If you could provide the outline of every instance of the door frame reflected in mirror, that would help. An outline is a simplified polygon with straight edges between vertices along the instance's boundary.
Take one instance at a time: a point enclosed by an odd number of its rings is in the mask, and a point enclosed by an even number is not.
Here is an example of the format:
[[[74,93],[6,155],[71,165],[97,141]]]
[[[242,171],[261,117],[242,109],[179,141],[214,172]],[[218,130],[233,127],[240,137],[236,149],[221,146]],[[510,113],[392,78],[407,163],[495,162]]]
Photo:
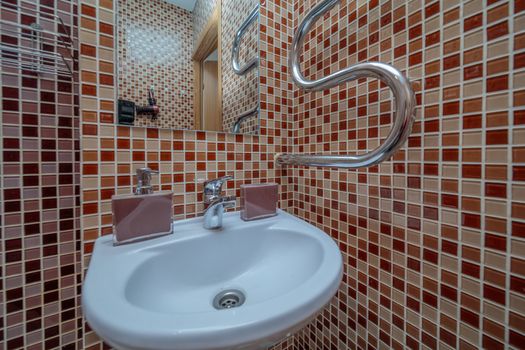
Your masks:
[[[195,90],[194,107],[195,129],[202,130],[204,125],[203,104],[203,76],[204,62],[208,56],[216,50],[218,55],[217,61],[218,65],[217,89],[216,108],[218,119],[217,124],[221,127],[217,131],[222,131],[222,75],[221,68],[222,64],[221,33],[221,2],[218,1],[213,13],[204,28],[197,42],[192,56],[193,64]]]

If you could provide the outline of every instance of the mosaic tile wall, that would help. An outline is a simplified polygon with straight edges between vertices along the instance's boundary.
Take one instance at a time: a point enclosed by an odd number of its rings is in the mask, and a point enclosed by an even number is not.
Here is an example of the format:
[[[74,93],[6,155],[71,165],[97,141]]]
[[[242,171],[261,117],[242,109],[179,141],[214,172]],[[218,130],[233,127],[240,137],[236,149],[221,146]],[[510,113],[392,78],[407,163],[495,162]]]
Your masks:
[[[525,1],[452,1],[344,1],[318,21],[306,42],[302,60],[306,76],[318,78],[356,62],[380,61],[392,64],[407,74],[413,82],[419,104],[417,120],[406,146],[386,163],[358,171],[297,168],[293,169],[294,213],[315,224],[336,239],[344,255],[345,269],[343,283],[335,299],[319,318],[295,337],[298,349],[523,349],[525,327]],[[294,152],[345,153],[362,153],[373,148],[387,135],[392,119],[390,93],[373,80],[361,80],[329,91],[313,93],[296,92],[294,96]],[[294,28],[318,0],[294,0]]]
[[[197,0],[193,12],[193,19],[192,17],[193,25],[193,38],[194,50],[198,41],[203,30],[211,16],[217,4],[217,0]]]
[[[221,43],[222,51],[222,68],[223,108],[222,112],[223,122],[223,130],[231,130],[237,118],[243,113],[256,107],[258,103],[259,89],[258,67],[251,70],[242,76],[235,74],[232,68],[232,53],[233,41],[239,28],[246,19],[255,6],[259,3],[259,0],[222,0],[222,9],[221,21],[222,29]],[[257,19],[248,29],[245,33],[241,42],[239,56],[241,67],[247,61],[257,55],[259,50],[259,44],[258,36],[259,27]],[[250,118],[241,125],[241,133],[257,134],[258,130],[258,118]]]
[[[289,119],[293,112],[292,105],[293,96],[292,92],[293,88],[290,77],[287,73],[287,52],[291,43],[292,13],[292,8],[285,3],[278,1],[261,1],[259,24],[259,52],[260,56],[259,73],[260,79],[259,83],[260,91],[260,135],[267,135],[271,138],[282,138],[282,152],[288,152],[292,140],[290,131],[293,125]],[[288,169],[279,169],[275,171],[281,176],[278,180],[280,184],[280,207],[288,212],[292,211],[294,189],[292,180],[288,175]],[[295,335],[277,345],[269,350],[299,350],[296,346]],[[273,159],[275,154],[268,154],[269,159]],[[272,160],[271,165],[275,166]]]
[[[140,105],[147,105],[148,90],[153,86],[160,111],[158,119],[154,120],[146,116],[136,116],[135,125],[140,126],[176,129],[187,129],[192,130],[194,126],[193,100],[194,96],[194,76],[192,60],[193,46],[193,34],[192,13],[175,5],[170,4],[163,0],[119,0],[118,5],[118,94],[119,98],[132,101]]]
[[[314,2],[267,2],[261,11],[261,137],[196,132],[164,132],[142,128],[120,128],[113,126],[113,85],[100,78],[113,71],[112,37],[97,29],[113,25],[112,3],[108,0],[82,0],[81,38],[83,165],[82,173],[84,270],[95,238],[110,231],[110,194],[131,192],[133,168],[146,164],[161,170],[160,187],[175,190],[175,216],[192,217],[200,207],[200,192],[196,179],[233,172],[238,180],[228,186],[230,194],[244,181],[280,181],[282,206],[323,229],[337,240],[345,257],[345,281],[333,302],[316,321],[294,337],[296,342],[287,348],[307,349],[422,348],[476,349],[521,348],[525,315],[523,267],[525,221],[524,168],[524,108],[523,65],[525,4],[521,1],[452,1],[376,1],[344,2],[318,24],[310,39],[323,45],[307,45],[304,58],[307,77],[317,77],[357,61],[378,59],[404,70],[413,81],[420,105],[417,122],[407,145],[388,162],[373,168],[356,171],[307,168],[275,169],[272,158],[279,151],[338,153],[353,150],[363,152],[375,146],[387,134],[392,115],[389,93],[370,80],[322,93],[300,93],[289,81],[286,60],[293,30]],[[85,349],[102,349],[100,341],[86,326]]]
[[[0,117],[0,349],[79,349],[77,342],[81,322],[79,296],[81,269],[80,270],[79,187],[80,176],[79,169],[79,130],[77,73],[72,76],[38,74],[33,71],[8,68],[0,57],[0,99],[2,103]],[[1,18],[3,22],[1,43],[26,47],[19,35],[6,30],[16,28],[4,23],[40,23],[49,30],[57,30],[56,21],[39,14],[43,12],[59,16],[65,23],[65,29],[73,39],[77,38],[77,7],[75,1],[64,0],[51,7],[47,2],[21,1],[16,3],[25,10],[13,10],[12,1],[2,1]],[[47,39],[44,50],[52,52],[63,51]],[[78,49],[74,48],[73,56],[78,55]]]
[[[110,0],[80,0],[80,50],[81,90],[80,109],[82,128],[82,249],[83,255],[82,270],[87,269],[94,241],[98,236],[111,233],[111,196],[116,193],[131,193],[135,182],[134,175],[136,168],[147,165],[162,172],[155,182],[159,189],[174,191],[174,218],[194,217],[202,212],[202,180],[233,173],[236,180],[227,184],[227,195],[240,194],[237,190],[242,183],[275,181],[281,184],[281,207],[287,209],[292,201],[283,171],[274,168],[273,154],[287,150],[288,135],[285,131],[289,124],[283,121],[283,113],[291,114],[291,86],[280,70],[285,61],[282,51],[288,46],[289,35],[276,36],[266,47],[270,63],[263,62],[261,68],[266,79],[261,85],[261,90],[265,92],[261,100],[263,108],[260,136],[238,135],[211,132],[173,131],[139,127],[119,127],[114,125],[114,95],[116,86],[113,82],[114,72],[114,3]],[[84,322],[83,349],[103,349],[102,344],[94,332]],[[268,25],[275,26],[277,20],[281,22],[281,16],[277,13],[267,20]],[[282,348],[291,348],[294,344],[289,340]]]

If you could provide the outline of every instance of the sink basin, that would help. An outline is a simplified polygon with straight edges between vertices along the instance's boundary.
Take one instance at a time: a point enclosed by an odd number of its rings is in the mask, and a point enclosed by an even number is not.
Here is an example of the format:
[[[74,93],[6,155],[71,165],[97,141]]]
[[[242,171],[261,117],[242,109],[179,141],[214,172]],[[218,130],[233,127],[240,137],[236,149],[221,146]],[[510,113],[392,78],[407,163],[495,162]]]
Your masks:
[[[319,229],[281,210],[275,217],[249,222],[241,220],[238,212],[225,214],[221,230],[205,230],[202,226],[202,217],[174,222],[172,235],[115,247],[111,235],[97,239],[83,288],[82,299],[84,315],[92,329],[109,344],[118,349],[186,350],[231,349],[263,349],[291,334],[313,318],[330,300],[338,289],[342,276],[342,260],[340,252],[333,240]]]

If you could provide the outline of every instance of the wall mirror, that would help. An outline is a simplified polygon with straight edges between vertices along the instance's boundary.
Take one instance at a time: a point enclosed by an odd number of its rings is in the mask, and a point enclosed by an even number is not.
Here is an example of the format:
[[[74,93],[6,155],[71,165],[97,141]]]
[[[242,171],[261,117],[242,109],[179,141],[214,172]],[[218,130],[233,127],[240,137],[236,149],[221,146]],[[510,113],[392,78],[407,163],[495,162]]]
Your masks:
[[[259,0],[117,0],[116,4],[117,22],[117,67],[118,83],[116,120],[119,125],[172,129],[217,131],[230,133],[259,134]]]

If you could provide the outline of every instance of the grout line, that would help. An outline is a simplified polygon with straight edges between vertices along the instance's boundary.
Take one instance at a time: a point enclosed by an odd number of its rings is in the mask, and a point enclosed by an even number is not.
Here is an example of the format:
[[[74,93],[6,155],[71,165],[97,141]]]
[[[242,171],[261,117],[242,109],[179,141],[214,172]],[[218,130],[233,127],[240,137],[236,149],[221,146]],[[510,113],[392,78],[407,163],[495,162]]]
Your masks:
[[[506,289],[505,298],[505,334],[504,336],[505,344],[510,347],[510,325],[511,287],[512,229],[512,221],[513,180],[513,147],[514,139],[512,130],[514,124],[513,117],[515,109],[513,103],[513,93],[515,87],[514,52],[515,48],[514,43],[514,17],[515,0],[508,1],[509,8],[508,19],[509,31],[508,39],[509,51],[508,84],[508,97],[509,109],[507,113],[508,123],[507,163],[506,198],[507,221],[506,254],[506,264],[505,285]]]
[[[458,168],[458,195],[458,208],[456,216],[457,241],[458,267],[457,276],[458,279],[457,294],[456,327],[456,348],[460,349],[461,345],[460,329],[462,324],[461,317],[461,297],[463,289],[462,268],[463,254],[462,256],[463,240],[463,230],[462,219],[463,205],[462,201],[463,187],[463,171],[462,167],[463,161],[464,122],[464,96],[465,88],[463,75],[461,75],[459,84],[460,92],[459,99],[460,107],[460,111],[458,116],[459,120],[459,127]],[[465,35],[459,36],[460,42],[460,53],[465,52],[464,48],[465,44]],[[460,2],[459,7],[460,13],[459,18],[464,18],[464,2]],[[459,29],[460,33],[465,33],[464,28],[464,21],[460,20],[459,23]],[[460,55],[460,62],[459,67],[464,67],[464,55]],[[443,161],[441,153],[440,158],[440,162]],[[458,71],[462,74],[462,68]],[[440,237],[442,237],[441,230],[440,231]],[[442,95],[440,99],[444,99]]]

